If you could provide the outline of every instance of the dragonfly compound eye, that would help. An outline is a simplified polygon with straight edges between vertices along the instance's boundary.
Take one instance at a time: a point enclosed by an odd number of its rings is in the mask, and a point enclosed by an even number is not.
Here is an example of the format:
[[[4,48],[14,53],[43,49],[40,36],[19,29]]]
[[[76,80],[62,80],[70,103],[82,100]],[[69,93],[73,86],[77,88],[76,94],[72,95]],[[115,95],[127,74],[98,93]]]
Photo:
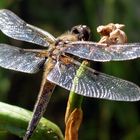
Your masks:
[[[85,41],[89,40],[90,36],[90,31],[89,27],[88,27],[85,25],[77,25],[79,26],[74,26],[71,30],[72,33],[77,35],[79,40],[84,40]]]

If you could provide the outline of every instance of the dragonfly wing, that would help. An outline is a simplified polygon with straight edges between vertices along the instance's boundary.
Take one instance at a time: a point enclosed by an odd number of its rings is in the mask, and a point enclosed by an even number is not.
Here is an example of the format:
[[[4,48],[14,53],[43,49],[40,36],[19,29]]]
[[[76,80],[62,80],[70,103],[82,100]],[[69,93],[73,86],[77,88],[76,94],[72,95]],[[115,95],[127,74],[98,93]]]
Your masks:
[[[124,44],[121,44],[111,45],[108,47],[104,49],[108,52],[110,52],[111,57],[112,55],[112,60],[117,61],[129,60],[139,58],[140,56],[140,43],[128,43]]]
[[[140,88],[136,85],[135,84],[118,78],[101,73],[98,72],[92,69],[87,67],[86,70],[83,75],[79,77],[77,76],[76,75],[76,72],[79,68],[80,67],[74,64],[70,64],[66,65],[62,64],[56,64],[54,68],[49,74],[47,78],[50,81],[68,90],[73,90],[78,94],[89,97],[101,98],[105,99],[121,101],[133,101],[140,100]],[[73,80],[75,76],[77,77],[78,82],[76,83],[78,84],[73,85]],[[74,90],[73,88],[74,86]]]
[[[7,69],[16,70],[14,71],[19,71],[27,73],[34,73],[38,72],[43,65],[46,60],[44,59],[46,58],[41,58],[37,56],[37,52],[32,52],[28,51],[15,47],[5,44],[0,44],[0,66],[5,68]]]
[[[112,45],[108,46],[104,44],[101,44],[93,42],[77,41],[72,43],[66,44],[66,47],[65,52],[82,58],[90,60],[102,62],[111,61],[120,61],[133,59],[138,58],[140,57],[140,43],[132,43],[124,44]]]
[[[41,29],[34,26],[28,24],[12,12],[8,10],[4,9],[2,10],[0,10],[0,29],[3,33],[12,38],[19,40],[21,40],[37,44],[43,46],[47,46],[51,43],[55,41],[55,38],[50,34]]]

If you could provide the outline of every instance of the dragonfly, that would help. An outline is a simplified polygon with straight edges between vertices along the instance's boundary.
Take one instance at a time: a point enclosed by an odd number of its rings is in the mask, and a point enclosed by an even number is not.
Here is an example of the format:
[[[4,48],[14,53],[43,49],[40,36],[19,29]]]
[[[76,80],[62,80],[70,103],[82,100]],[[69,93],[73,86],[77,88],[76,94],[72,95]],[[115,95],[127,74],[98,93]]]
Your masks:
[[[14,39],[20,40],[36,44],[45,48],[41,49],[25,49],[6,44],[0,44],[0,66],[7,69],[18,71],[31,74],[37,73],[40,69],[44,69],[43,76],[40,89],[36,103],[34,107],[33,114],[32,118],[28,125],[26,133],[23,139],[28,140],[31,136],[44,112],[50,99],[52,93],[56,85],[71,91],[72,90],[76,93],[83,96],[97,98],[119,101],[136,101],[140,100],[140,87],[137,85],[131,82],[112,76],[99,72],[87,66],[85,68],[84,74],[79,77],[77,76],[78,81],[76,85],[73,86],[73,80],[76,75],[76,72],[79,68],[81,64],[76,58],[80,58],[85,60],[89,60],[98,62],[121,61],[130,60],[135,59],[140,57],[140,43],[109,44],[88,41],[90,34],[90,29],[86,25],[82,25],[74,26],[69,32],[65,33],[60,36],[56,38],[48,32],[27,23],[21,19],[15,14],[9,10],[5,9],[0,9],[0,30],[6,35]]]

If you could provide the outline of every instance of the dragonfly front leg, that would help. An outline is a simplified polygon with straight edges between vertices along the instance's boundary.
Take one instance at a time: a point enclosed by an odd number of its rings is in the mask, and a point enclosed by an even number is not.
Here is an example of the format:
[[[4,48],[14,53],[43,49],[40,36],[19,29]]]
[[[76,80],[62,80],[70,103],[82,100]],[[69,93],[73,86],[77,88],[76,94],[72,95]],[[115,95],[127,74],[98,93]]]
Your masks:
[[[55,63],[51,63],[50,60],[48,60],[44,67],[43,79],[41,85],[41,86],[37,100],[34,107],[32,118],[28,125],[28,127],[25,135],[23,139],[24,140],[28,140],[31,136],[36,127],[44,113],[49,101],[53,91],[55,87],[55,84],[51,83],[47,80],[47,76],[49,72],[52,68],[54,64]]]

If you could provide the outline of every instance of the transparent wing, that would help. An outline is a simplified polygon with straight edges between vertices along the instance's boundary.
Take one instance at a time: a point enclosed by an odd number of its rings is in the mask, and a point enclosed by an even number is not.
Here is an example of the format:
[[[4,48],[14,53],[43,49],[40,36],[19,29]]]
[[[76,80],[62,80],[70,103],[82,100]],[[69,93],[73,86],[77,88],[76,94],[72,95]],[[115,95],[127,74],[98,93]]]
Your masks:
[[[30,25],[25,22],[12,12],[8,10],[4,9],[2,10],[0,10],[0,29],[3,33],[12,38],[19,40],[21,40],[37,44],[43,46],[47,46],[51,43],[55,41],[55,39],[52,35],[45,31],[34,26]]]
[[[40,70],[40,69],[43,65],[45,61],[45,58],[43,58],[37,57],[37,52],[31,52],[15,47],[5,44],[0,44],[0,66],[4,68],[27,73],[35,73]]]
[[[90,60],[103,62],[110,61],[121,61],[126,60],[135,59],[140,57],[140,43],[133,43],[121,44],[115,45],[105,46],[105,44],[101,44],[93,42],[89,42],[79,41],[80,42],[75,42],[67,44],[66,43],[66,47],[65,52],[71,54],[75,55],[82,58]]]
[[[50,81],[68,90],[72,90],[78,94],[89,97],[101,98],[105,99],[121,101],[133,101],[140,100],[140,88],[136,85],[130,82],[111,76],[101,73],[98,72],[92,69],[87,67],[85,72],[81,77],[77,77],[78,81],[76,85],[74,85],[75,88],[73,89],[73,80],[76,75],[76,71],[77,71],[79,67],[77,65],[73,64],[66,65],[62,64],[56,64],[54,68],[49,74],[47,78]]]

